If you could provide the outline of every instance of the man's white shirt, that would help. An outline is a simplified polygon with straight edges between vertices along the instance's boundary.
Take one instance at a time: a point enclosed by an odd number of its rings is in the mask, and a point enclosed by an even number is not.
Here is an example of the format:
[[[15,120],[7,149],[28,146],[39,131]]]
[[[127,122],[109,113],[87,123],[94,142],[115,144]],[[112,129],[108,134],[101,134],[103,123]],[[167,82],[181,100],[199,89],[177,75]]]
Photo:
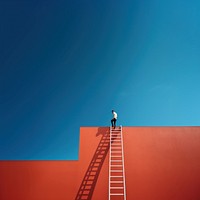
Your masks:
[[[113,112],[113,118],[117,119],[117,113],[115,112]]]

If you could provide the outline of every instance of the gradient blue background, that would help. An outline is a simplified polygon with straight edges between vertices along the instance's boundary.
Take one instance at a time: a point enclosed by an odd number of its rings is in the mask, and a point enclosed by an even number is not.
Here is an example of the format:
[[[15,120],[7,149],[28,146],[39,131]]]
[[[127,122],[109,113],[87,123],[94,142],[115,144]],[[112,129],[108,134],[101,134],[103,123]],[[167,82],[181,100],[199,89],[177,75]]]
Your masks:
[[[111,110],[115,109],[119,114],[118,124],[125,126],[193,126],[200,125],[200,26],[200,2],[196,0],[147,0],[113,1],[109,0],[95,1],[89,0],[79,1],[75,0],[71,1],[63,0],[49,1],[33,0],[0,0],[0,160],[70,160],[78,158],[79,138],[79,126],[110,126]]]

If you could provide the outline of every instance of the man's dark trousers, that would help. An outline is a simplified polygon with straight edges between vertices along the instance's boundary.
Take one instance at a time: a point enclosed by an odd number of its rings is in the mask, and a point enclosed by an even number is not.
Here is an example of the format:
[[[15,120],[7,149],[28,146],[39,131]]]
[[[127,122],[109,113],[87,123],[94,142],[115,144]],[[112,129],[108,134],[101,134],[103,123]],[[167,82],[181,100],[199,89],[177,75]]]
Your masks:
[[[111,121],[112,127],[114,127],[115,129],[116,125],[116,121],[117,121],[114,117]]]

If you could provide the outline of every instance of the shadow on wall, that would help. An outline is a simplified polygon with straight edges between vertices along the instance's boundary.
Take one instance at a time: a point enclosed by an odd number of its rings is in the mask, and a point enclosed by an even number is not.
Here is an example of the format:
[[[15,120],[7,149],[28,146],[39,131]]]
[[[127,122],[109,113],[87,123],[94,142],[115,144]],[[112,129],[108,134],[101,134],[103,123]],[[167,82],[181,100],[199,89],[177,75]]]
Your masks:
[[[88,200],[92,199],[92,197],[96,184],[99,175],[103,164],[107,154],[109,150],[110,144],[110,136],[109,129],[104,129],[106,128],[99,127],[96,136],[102,135],[102,137],[99,143],[91,161],[86,172],[79,189],[76,197],[75,200]]]

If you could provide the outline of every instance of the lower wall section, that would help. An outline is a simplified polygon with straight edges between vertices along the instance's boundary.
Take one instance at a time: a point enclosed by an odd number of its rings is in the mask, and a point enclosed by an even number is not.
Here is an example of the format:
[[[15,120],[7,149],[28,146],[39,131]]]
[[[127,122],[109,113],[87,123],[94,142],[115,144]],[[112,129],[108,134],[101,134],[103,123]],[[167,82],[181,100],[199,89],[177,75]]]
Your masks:
[[[200,181],[200,127],[123,127],[124,141],[125,167],[127,191],[127,199],[132,200],[196,200],[200,199],[200,193],[199,189]],[[97,127],[83,127],[80,133],[80,150],[79,161],[0,161],[0,200],[72,200],[76,198],[78,192],[83,179],[92,159],[97,152],[97,148],[102,141],[102,137],[109,132],[109,128]],[[108,199],[108,155],[104,153],[105,158],[102,162],[97,181],[94,185],[94,190],[92,199],[97,200],[101,200]]]

